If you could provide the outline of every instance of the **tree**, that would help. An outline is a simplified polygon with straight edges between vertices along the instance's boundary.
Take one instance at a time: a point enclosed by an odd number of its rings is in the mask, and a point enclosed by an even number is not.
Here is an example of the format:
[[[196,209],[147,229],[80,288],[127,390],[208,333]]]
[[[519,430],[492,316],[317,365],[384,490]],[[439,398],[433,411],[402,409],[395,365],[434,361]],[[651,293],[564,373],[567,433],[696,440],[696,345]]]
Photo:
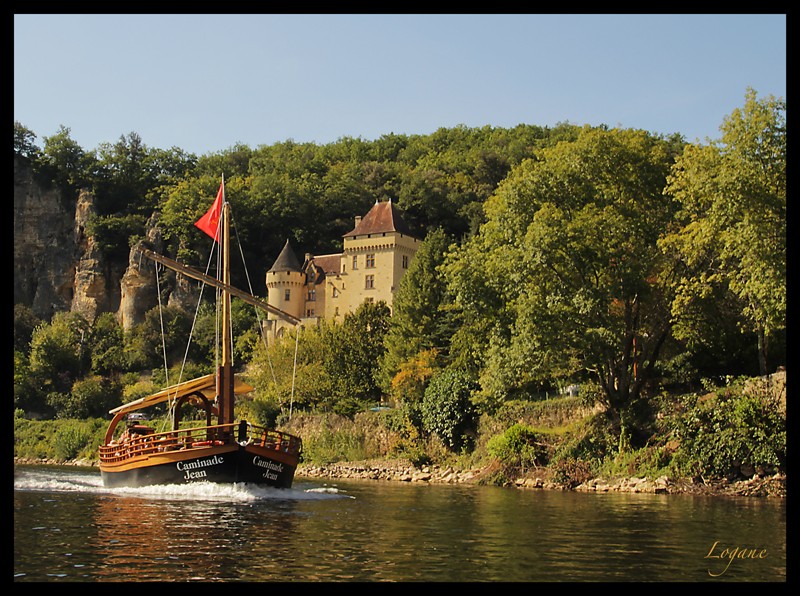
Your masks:
[[[384,350],[384,337],[388,327],[390,312],[385,302],[380,301],[376,303],[363,302],[353,313],[347,313],[341,323],[332,323],[324,326],[323,331],[324,344],[326,348],[323,363],[332,386],[333,410],[339,414],[352,415],[368,406],[380,403],[381,391],[376,380],[376,371]]]
[[[67,392],[71,389],[73,382],[82,376],[87,370],[89,352],[87,344],[90,335],[88,322],[78,313],[61,312],[55,314],[51,322],[42,324],[34,330],[31,341],[30,358],[31,372],[42,380],[45,389],[62,392]]]
[[[124,339],[124,331],[113,313],[104,313],[99,316],[92,326],[90,336],[91,367],[92,371],[100,375],[107,375],[119,372],[125,368]]]
[[[585,128],[575,142],[563,142],[515,168],[486,205],[487,222],[478,235],[452,254],[445,268],[450,289],[473,333],[466,343],[480,367],[481,395],[488,408],[518,394],[530,395],[550,384],[594,379],[602,389],[597,397],[621,433],[633,406],[639,401],[646,382],[651,378],[672,325],[667,290],[671,264],[657,246],[658,237],[672,219],[675,207],[662,193],[673,158],[670,143],[641,131]]]
[[[30,307],[22,304],[14,304],[14,349],[27,354],[30,348],[30,343],[33,332],[42,322],[33,312]]]
[[[76,381],[73,385],[71,391],[68,395],[59,395],[59,399],[51,405],[58,406],[58,418],[76,418],[103,417],[107,415],[108,411],[121,403],[122,390],[119,382],[97,375],[90,375]]]
[[[468,446],[469,435],[474,434],[475,412],[470,399],[472,393],[476,387],[469,375],[463,371],[452,369],[447,369],[442,371],[432,379],[425,392],[421,408],[423,425],[426,431],[436,435],[446,447],[455,450]]]
[[[452,240],[440,227],[428,233],[403,277],[393,301],[393,313],[385,339],[386,352],[382,358],[380,372],[381,385],[387,393],[394,377],[405,364],[418,358],[419,353],[436,350],[443,364],[446,360],[450,338],[454,327],[451,312],[447,309],[446,284],[442,275],[437,272],[437,267],[444,262],[444,256]]]
[[[94,159],[92,155],[87,155],[77,142],[70,137],[70,129],[61,125],[55,135],[44,137],[44,145],[41,162],[41,172],[54,182],[56,186],[62,193],[62,199],[67,203],[74,203],[77,199],[77,191],[88,183],[90,173]]]
[[[785,329],[786,302],[786,101],[769,96],[759,101],[754,90],[747,89],[744,109],[737,109],[722,122],[722,140],[707,146],[688,145],[677,161],[668,180],[667,192],[680,203],[679,228],[663,240],[663,249],[682,259],[686,270],[677,287],[673,310],[685,320],[704,317],[705,299],[720,287],[728,290],[739,302],[743,329],[757,333],[760,374],[767,374],[768,339]],[[697,337],[697,327],[682,325],[679,330],[684,337]]]
[[[14,123],[14,149],[15,155],[31,160],[35,160],[39,158],[41,154],[40,148],[36,145],[35,140],[37,136],[35,133],[16,120]]]

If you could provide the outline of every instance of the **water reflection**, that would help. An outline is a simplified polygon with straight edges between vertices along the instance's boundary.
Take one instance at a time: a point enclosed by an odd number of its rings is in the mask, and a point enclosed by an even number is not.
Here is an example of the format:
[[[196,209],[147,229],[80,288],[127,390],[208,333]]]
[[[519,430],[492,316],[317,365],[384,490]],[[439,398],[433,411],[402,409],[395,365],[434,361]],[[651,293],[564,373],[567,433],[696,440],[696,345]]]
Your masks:
[[[720,499],[644,494],[597,494],[361,481],[337,482],[335,487],[299,481],[291,491],[264,492],[242,489],[179,487],[149,491],[105,489],[83,473],[73,478],[36,476],[15,483],[15,572],[17,581],[233,581],[786,581],[786,534],[785,501],[769,499]],[[722,547],[746,546],[767,549],[767,558],[735,561],[716,579],[720,561],[705,557],[716,541]]]
[[[95,512],[95,525],[97,532],[94,547],[99,560],[98,576],[114,579],[126,576],[139,579],[160,579],[166,576],[176,580],[214,580],[239,579],[253,545],[272,545],[271,549],[262,549],[261,556],[268,557],[277,549],[284,548],[294,529],[291,501],[283,501],[266,515],[252,516],[252,512],[244,511],[254,506],[246,503],[225,503],[157,500],[151,501],[139,498],[101,497]]]

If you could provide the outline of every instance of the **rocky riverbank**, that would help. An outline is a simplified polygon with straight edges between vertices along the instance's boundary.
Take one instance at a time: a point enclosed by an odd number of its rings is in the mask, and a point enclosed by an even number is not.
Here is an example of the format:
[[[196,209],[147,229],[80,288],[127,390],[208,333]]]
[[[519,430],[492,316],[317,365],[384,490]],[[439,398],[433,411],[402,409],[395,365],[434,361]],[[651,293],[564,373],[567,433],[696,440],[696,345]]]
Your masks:
[[[545,474],[538,476],[534,474],[515,479],[510,485],[521,489],[572,490],[583,492],[613,492],[745,496],[786,498],[786,476],[779,474],[763,477],[756,475],[751,478],[735,482],[719,481],[707,482],[702,479],[674,479],[664,476],[653,480],[639,477],[630,477],[611,479],[595,478],[573,487],[548,480]],[[478,484],[490,474],[490,469],[455,470],[451,467],[434,465],[417,468],[406,460],[387,461],[341,462],[323,466],[313,465],[300,465],[296,476],[312,478],[373,480],[426,483],[465,484]]]
[[[708,481],[701,479],[674,479],[664,476],[654,479],[638,477],[627,477],[611,479],[595,478],[573,487],[549,480],[544,473],[538,476],[534,473],[524,477],[514,479],[509,485],[519,489],[572,490],[583,492],[608,492],[703,495],[708,496],[730,496],[786,498],[786,476],[781,474],[770,476],[755,475],[751,478],[733,482],[724,480]],[[409,460],[371,460],[359,462],[342,462],[325,465],[301,464],[295,473],[298,478],[388,481],[416,483],[463,484],[479,484],[495,471],[494,467],[465,470],[457,470],[449,466],[430,465],[417,468]],[[64,462],[15,458],[15,464],[68,465],[94,467],[98,463],[88,460],[76,460]]]

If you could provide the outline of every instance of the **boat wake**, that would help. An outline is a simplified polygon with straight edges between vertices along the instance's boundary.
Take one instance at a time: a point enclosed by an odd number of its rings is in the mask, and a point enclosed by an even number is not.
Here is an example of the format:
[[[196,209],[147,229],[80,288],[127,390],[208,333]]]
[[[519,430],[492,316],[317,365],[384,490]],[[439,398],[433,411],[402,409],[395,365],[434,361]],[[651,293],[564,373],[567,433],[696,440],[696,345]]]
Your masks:
[[[116,495],[149,499],[239,502],[245,503],[249,502],[283,500],[289,501],[334,499],[341,498],[355,498],[336,487],[309,485],[305,487],[299,482],[291,489],[269,487],[244,483],[228,484],[220,484],[207,482],[197,482],[186,484],[157,485],[137,488],[123,487],[108,488],[103,485],[100,475],[94,472],[65,470],[45,467],[33,467],[24,469],[15,469],[14,490],[50,492],[74,492]]]

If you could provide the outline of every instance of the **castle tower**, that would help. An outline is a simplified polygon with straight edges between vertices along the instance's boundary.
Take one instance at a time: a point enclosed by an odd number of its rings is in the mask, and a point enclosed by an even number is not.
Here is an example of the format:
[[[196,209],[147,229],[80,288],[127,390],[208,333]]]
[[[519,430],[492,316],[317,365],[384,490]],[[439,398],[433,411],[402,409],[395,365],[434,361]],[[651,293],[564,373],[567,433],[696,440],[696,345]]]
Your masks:
[[[333,299],[334,287],[329,288],[326,305],[326,316],[335,316],[333,310],[337,308],[339,312],[353,312],[363,301],[372,302],[385,301],[390,308],[401,279],[418,249],[420,241],[412,235],[396,206],[390,200],[385,202],[377,201],[364,218],[356,217],[355,228],[343,236],[343,248],[339,284],[344,286],[344,291],[337,289],[339,300]]]
[[[281,252],[270,269],[266,272],[266,284],[268,292],[268,304],[285,312],[299,319],[304,316],[305,300],[303,294],[305,283],[305,275],[301,270],[301,266],[287,238],[287,240]],[[267,323],[269,330],[275,335],[282,335],[283,327],[291,327],[293,326],[274,314],[268,314]]]

